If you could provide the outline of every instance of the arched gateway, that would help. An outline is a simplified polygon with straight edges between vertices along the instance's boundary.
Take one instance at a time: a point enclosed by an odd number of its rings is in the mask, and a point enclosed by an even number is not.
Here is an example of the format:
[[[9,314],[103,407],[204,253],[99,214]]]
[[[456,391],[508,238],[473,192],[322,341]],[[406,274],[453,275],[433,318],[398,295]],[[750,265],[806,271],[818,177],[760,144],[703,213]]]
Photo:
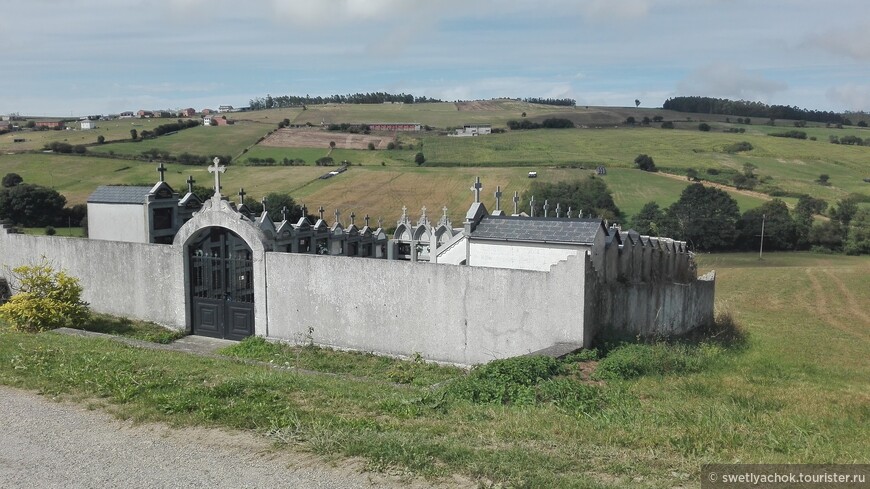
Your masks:
[[[265,288],[265,263],[266,237],[253,221],[239,212],[232,203],[223,199],[217,191],[188,222],[180,228],[174,239],[174,245],[181,246],[184,251],[187,326],[192,334],[237,340],[256,334],[268,336]],[[218,176],[222,169],[217,163],[208,169],[216,174],[216,188],[220,188]]]
[[[235,340],[240,340],[254,334],[255,302],[253,257],[251,248],[236,234],[222,227],[208,227],[193,235],[187,246],[189,265],[188,290],[191,308],[191,330],[192,334]]]

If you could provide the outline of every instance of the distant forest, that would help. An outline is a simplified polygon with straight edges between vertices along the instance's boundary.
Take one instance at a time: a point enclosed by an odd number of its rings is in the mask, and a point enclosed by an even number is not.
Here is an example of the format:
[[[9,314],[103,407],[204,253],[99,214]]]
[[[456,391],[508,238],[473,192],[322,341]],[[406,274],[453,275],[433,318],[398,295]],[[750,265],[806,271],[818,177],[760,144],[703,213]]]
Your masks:
[[[312,97],[308,95],[304,96],[294,96],[286,95],[273,97],[269,95],[252,99],[249,103],[251,110],[256,110],[272,108],[278,108],[295,107],[309,105],[320,105],[328,103],[363,104],[402,103],[410,104],[419,103],[431,103],[442,102],[441,100],[427,97],[418,97],[408,94],[392,94],[381,92],[361,93],[342,95],[320,96]]]
[[[741,100],[737,101],[707,97],[694,96],[670,98],[664,102],[663,109],[684,112],[727,115],[773,119],[788,119],[837,124],[850,124],[843,114],[827,111],[806,110],[796,107],[777,105],[769,105],[759,102],[754,102]]]
[[[522,101],[529,103],[545,105],[562,106],[567,106],[572,107],[576,106],[576,100],[568,98],[560,99],[546,98],[526,98]]]

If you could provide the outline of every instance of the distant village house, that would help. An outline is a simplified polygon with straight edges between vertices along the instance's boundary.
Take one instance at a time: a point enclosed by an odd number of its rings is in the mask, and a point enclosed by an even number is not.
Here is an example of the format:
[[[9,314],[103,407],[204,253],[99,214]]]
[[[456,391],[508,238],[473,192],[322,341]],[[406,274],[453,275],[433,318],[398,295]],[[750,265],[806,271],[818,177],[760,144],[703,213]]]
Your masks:
[[[401,132],[417,132],[421,131],[421,123],[370,123],[368,125],[371,131]]]

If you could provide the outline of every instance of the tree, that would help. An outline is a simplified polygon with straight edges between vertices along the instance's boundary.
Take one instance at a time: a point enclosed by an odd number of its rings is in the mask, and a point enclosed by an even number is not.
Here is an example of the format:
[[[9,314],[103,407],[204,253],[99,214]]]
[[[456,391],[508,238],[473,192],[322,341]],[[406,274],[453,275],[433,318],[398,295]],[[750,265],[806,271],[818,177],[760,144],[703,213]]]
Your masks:
[[[857,203],[854,199],[846,198],[839,201],[837,207],[831,209],[830,214],[832,219],[839,221],[844,227],[848,227],[852,219],[858,210]]]
[[[862,120],[857,123],[858,128],[859,127],[868,127],[868,123],[866,121]]]
[[[870,254],[870,209],[864,208],[856,213],[851,222],[847,235],[844,247],[844,251],[848,254],[854,255],[865,254]]]
[[[522,112],[521,117],[524,118],[527,116],[526,112]]]
[[[697,181],[699,180],[698,176],[699,174],[697,170],[693,168],[688,168],[686,171],[686,175],[688,180],[693,181]]]
[[[663,116],[659,115],[657,115],[653,117],[653,122],[661,122],[664,120]]]
[[[42,227],[56,223],[57,217],[61,216],[66,202],[66,198],[53,189],[35,185],[22,183],[13,187],[0,189],[0,219],[7,219],[26,227]]]
[[[302,209],[288,193],[278,192],[273,192],[265,195],[266,203],[266,209],[271,219],[277,222],[283,219],[282,211],[286,207],[288,211],[287,214],[287,220],[291,222],[296,222],[303,216]],[[263,209],[263,204],[249,197],[246,197],[245,204],[250,210],[256,214],[262,213]]]
[[[688,242],[692,249],[703,251],[726,250],[731,248],[737,235],[737,222],[740,217],[739,209],[735,200],[727,193],[719,189],[698,184],[691,184],[684,189],[679,200],[670,206],[666,211],[668,235]]]
[[[674,123],[671,121],[666,121],[661,123],[661,128],[664,129],[674,129],[675,127]]]
[[[591,175],[587,178],[553,183],[546,183],[538,181],[533,182],[521,198],[527,203],[533,195],[536,203],[536,215],[542,215],[541,207],[545,200],[549,200],[551,208],[551,215],[555,215],[555,207],[559,203],[564,213],[570,207],[576,215],[582,211],[585,216],[591,215],[613,220],[619,220],[623,218],[623,214],[615,204],[612,195],[603,179]]]
[[[699,130],[704,132],[708,132],[711,130],[711,126],[709,124],[705,123],[700,123],[698,127]]]
[[[425,163],[425,158],[422,152],[419,152],[415,154],[414,161],[417,165],[421,165]]]
[[[134,140],[134,141],[138,139],[138,133],[136,129],[131,129],[130,131],[131,139]]]
[[[651,157],[645,154],[640,154],[635,158],[634,162],[636,166],[640,169],[644,171],[653,172],[657,171],[654,161]]]
[[[369,142],[367,146],[368,149],[370,150],[374,150],[375,148],[375,146],[373,142]]]
[[[636,119],[632,116],[628,116],[625,122],[625,123],[630,125],[634,125],[636,123]]]
[[[829,180],[830,178],[828,174],[820,174],[819,179],[818,177],[817,182],[821,185],[825,185],[825,186],[829,185]]]
[[[663,226],[666,219],[665,213],[656,202],[649,202],[635,215],[632,221],[632,228],[639,233],[643,235],[658,236],[662,234]]]
[[[100,134],[97,138],[97,143],[100,144],[104,144],[105,140],[105,136],[101,135]]]
[[[762,225],[764,221],[764,248],[772,250],[791,250],[797,247],[799,239],[798,227],[790,214],[787,206],[782,200],[774,199],[763,204],[756,208],[747,210],[741,217],[737,226],[738,230],[737,247],[746,250],[758,248]]]
[[[329,146],[331,150],[335,148],[336,146],[336,145],[335,141],[330,141],[329,144]]]
[[[22,183],[24,179],[16,173],[8,173],[3,177],[2,182],[2,188],[8,188],[13,187]]]
[[[641,102],[639,99],[635,99],[635,103],[636,107],[640,107],[639,106]]]
[[[644,118],[643,116],[642,123],[644,125],[648,125],[651,123],[651,119],[649,117],[645,116]]]

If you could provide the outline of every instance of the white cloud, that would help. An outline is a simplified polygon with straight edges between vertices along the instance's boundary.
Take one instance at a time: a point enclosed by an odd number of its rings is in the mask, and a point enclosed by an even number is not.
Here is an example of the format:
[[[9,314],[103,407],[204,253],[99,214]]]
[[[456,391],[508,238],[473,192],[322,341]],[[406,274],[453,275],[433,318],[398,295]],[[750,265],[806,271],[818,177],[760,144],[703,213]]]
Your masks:
[[[808,36],[799,46],[804,49],[820,49],[835,55],[847,57],[860,61],[870,61],[870,37],[866,36],[870,28],[870,22],[864,22],[842,29],[831,29],[821,33]]]
[[[644,17],[649,13],[651,5],[651,0],[586,0],[579,3],[581,8],[587,17],[593,20],[636,19]]]
[[[830,88],[826,92],[826,99],[835,105],[835,110],[840,110],[865,111],[870,110],[870,85],[848,84]]]
[[[746,71],[734,65],[725,63],[713,63],[697,70],[678,83],[677,88],[681,95],[698,95],[736,99],[742,99],[753,100],[757,99],[768,100],[771,96],[788,88],[784,82],[767,79],[761,75]]]

